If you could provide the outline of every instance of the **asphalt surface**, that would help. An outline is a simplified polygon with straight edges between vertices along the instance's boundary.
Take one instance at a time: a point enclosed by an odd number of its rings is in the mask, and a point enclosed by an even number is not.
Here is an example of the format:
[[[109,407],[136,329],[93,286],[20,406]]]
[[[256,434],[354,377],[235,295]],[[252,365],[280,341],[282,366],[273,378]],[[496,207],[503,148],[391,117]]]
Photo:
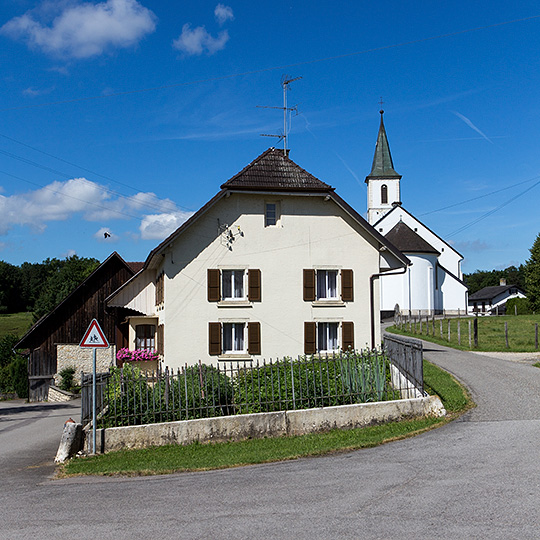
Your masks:
[[[525,539],[540,538],[540,517],[537,509],[540,498],[540,370],[525,362],[517,362],[446,349],[425,343],[425,356],[454,374],[469,387],[478,406],[457,421],[411,439],[390,443],[377,448],[325,457],[225,470],[152,477],[117,479],[104,478],[55,480],[48,479],[51,469],[48,460],[54,457],[63,422],[72,413],[61,409],[43,410],[22,420],[20,426],[5,419],[3,404],[0,413],[1,495],[0,539],[115,538],[249,539],[260,538],[293,539],[397,539],[440,538]],[[44,447],[37,460],[35,453],[19,451],[5,440],[23,435],[37,447]]]

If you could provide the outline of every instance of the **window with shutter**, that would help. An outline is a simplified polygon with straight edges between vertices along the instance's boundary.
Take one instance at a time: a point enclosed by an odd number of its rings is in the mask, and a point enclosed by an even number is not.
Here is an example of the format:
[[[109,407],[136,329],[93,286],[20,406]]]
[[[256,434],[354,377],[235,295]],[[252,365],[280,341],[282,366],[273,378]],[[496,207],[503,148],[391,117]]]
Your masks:
[[[252,302],[261,302],[261,271],[257,269],[248,269],[248,300]]]
[[[315,301],[315,269],[303,269],[303,301]]]
[[[341,272],[341,297],[344,302],[352,302],[354,298],[353,288],[353,270],[349,269],[342,269]]]
[[[345,351],[349,350],[354,350],[354,322],[347,322],[343,321],[342,324],[342,350]]]
[[[157,353],[163,356],[164,354],[164,324],[160,324],[158,327],[157,332]]]
[[[209,302],[218,302],[220,299],[220,273],[219,269],[208,269],[207,274],[207,293]]]
[[[252,355],[261,355],[261,343],[260,322],[248,322],[248,353]]]
[[[314,354],[317,352],[316,347],[316,322],[304,322],[304,354],[311,355],[309,354]]]
[[[222,354],[221,335],[221,325],[218,321],[217,323],[209,322],[209,355],[214,356]]]

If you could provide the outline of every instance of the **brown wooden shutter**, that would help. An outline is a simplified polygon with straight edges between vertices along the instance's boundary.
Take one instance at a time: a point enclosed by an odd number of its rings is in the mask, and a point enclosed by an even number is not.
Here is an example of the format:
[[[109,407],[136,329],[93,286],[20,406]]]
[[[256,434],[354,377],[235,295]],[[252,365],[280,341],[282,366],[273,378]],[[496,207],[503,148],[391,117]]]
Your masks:
[[[257,269],[248,269],[248,300],[254,302],[261,302],[261,271]]]
[[[159,355],[164,355],[164,324],[160,324],[157,329],[157,347],[156,349]]]
[[[303,269],[303,301],[315,301],[315,269]]]
[[[248,353],[251,355],[261,355],[261,343],[260,322],[248,322]]]
[[[304,354],[316,354],[316,322],[304,322]]]
[[[342,322],[342,351],[346,351],[349,349],[354,350],[354,322]]]
[[[213,356],[220,355],[222,351],[221,340],[221,324],[217,323],[209,322],[209,355]]]
[[[349,269],[342,269],[341,272],[341,294],[343,302],[352,302],[354,298],[353,291],[353,270]]]
[[[216,302],[220,301],[220,273],[219,269],[208,269],[207,274],[208,302]]]

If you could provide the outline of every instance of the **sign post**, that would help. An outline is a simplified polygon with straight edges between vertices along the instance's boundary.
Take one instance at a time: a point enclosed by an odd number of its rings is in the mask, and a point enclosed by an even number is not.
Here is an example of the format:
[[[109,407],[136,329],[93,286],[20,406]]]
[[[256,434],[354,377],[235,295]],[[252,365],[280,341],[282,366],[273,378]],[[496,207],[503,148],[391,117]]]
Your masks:
[[[93,374],[92,397],[92,427],[93,449],[93,454],[96,454],[96,364],[97,348],[108,348],[109,344],[97,320],[93,319],[80,343],[81,348],[93,348]]]

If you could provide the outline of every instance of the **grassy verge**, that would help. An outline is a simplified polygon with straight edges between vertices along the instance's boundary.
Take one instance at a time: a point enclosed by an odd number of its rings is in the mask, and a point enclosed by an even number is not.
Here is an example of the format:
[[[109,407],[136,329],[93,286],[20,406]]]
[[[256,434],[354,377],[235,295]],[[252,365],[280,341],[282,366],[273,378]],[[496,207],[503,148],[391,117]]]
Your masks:
[[[20,312],[22,313],[8,314],[0,314],[0,337],[10,334],[19,336],[23,336],[31,326],[33,317],[31,312]]]
[[[325,433],[299,436],[249,440],[237,442],[206,444],[193,444],[185,446],[172,445],[138,450],[129,450],[114,452],[108,454],[71,460],[59,469],[58,477],[78,475],[147,475],[226,468],[316,456],[371,447],[395,440],[406,438],[446,423],[473,405],[466,391],[452,376],[428,362],[424,362],[426,387],[430,393],[437,393],[441,398],[449,414],[446,418],[421,418],[350,430],[335,430]]]
[[[474,347],[473,324],[474,318],[456,318],[440,320],[435,320],[435,328],[433,328],[433,321],[429,320],[427,324],[424,317],[421,328],[419,323],[404,326],[402,330],[392,325],[387,331],[405,336],[416,337],[432,342],[462,350],[473,350],[491,352],[495,351],[506,352],[539,352],[535,347],[535,325],[540,323],[540,315],[519,315],[517,316],[478,317],[478,347]],[[506,346],[505,329],[505,322],[508,326],[508,337],[509,347]],[[471,328],[471,347],[469,347],[469,321]],[[448,339],[448,327],[450,323],[450,339]],[[442,324],[442,338],[441,335],[441,322]]]

